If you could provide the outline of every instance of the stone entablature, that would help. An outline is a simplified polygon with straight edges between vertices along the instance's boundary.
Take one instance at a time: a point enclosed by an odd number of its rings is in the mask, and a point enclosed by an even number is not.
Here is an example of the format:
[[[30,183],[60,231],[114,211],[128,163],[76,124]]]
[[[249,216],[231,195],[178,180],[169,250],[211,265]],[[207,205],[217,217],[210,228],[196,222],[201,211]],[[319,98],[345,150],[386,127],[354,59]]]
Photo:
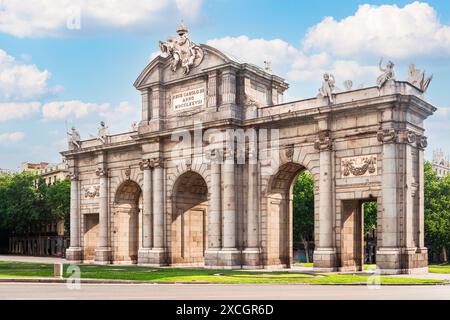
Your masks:
[[[383,272],[395,273],[422,270],[427,264],[423,236],[423,155],[426,144],[423,121],[437,109],[423,100],[423,92],[406,82],[387,81],[383,86],[333,93],[332,105],[324,96],[281,104],[283,92],[288,88],[284,80],[257,67],[242,63],[206,45],[199,45],[204,55],[200,64],[193,64],[189,69],[173,68],[172,56],[155,58],[144,70],[135,83],[142,96],[142,118],[136,131],[110,136],[105,144],[95,139],[80,141],[80,147],[63,153],[77,179],[72,180],[71,222],[73,226],[69,259],[102,263],[193,264],[224,268],[290,266],[292,262],[292,183],[299,172],[307,170],[313,174],[315,185],[315,267],[324,270],[355,270],[361,267],[360,243],[352,242],[358,232],[361,204],[366,201],[377,201],[379,210],[377,263]],[[243,147],[236,149],[205,136],[212,128],[223,134],[227,143],[235,139],[228,132],[237,129],[259,139],[259,145],[250,139]],[[267,135],[271,136],[267,144],[263,144]],[[188,144],[180,144],[180,135]],[[190,108],[189,101],[197,101]]]

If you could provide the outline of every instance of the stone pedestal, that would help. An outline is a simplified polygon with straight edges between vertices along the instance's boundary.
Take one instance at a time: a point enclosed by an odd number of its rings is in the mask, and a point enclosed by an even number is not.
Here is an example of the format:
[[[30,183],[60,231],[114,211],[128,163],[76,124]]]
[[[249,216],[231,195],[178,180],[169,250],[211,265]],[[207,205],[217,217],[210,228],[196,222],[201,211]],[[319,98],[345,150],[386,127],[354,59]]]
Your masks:
[[[377,250],[376,257],[376,264],[381,274],[419,274],[428,272],[428,253],[426,248],[381,248]]]
[[[261,253],[259,249],[260,248],[247,248],[242,252],[243,258],[243,268],[246,269],[250,269],[261,268],[261,256],[260,258]]]
[[[168,265],[167,258],[167,251],[163,248],[154,248],[147,252],[148,261],[147,264],[155,266],[164,266]]]
[[[138,264],[149,264],[150,262],[150,255],[151,249],[147,248],[140,248],[138,252]]]
[[[78,263],[82,263],[83,259],[83,255],[82,248],[80,247],[71,247],[66,250],[66,259],[69,263],[73,264]]]
[[[209,249],[205,252],[204,263],[206,268],[216,268],[219,264],[219,254],[220,250],[215,248],[213,249]]]
[[[336,250],[333,248],[319,248],[314,251],[314,271],[325,272],[330,272],[337,271],[337,259]]]
[[[112,260],[112,252],[111,248],[97,248],[95,251],[95,263],[98,264],[110,264]]]
[[[241,269],[242,265],[242,255],[240,251],[234,248],[230,248],[228,249],[224,248],[218,252],[218,265],[216,266],[226,269]]]

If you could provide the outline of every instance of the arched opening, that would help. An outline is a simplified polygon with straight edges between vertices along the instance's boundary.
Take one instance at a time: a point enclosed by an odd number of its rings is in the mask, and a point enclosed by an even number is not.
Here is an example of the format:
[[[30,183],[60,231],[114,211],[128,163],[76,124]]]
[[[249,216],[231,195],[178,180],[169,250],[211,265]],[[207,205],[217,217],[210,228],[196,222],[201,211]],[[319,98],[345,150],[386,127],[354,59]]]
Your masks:
[[[196,172],[190,171],[180,176],[176,182],[173,191],[173,207],[171,227],[170,264],[183,265],[203,265],[207,241],[207,213],[208,207],[207,203],[208,197],[208,191],[206,183],[202,176]]]
[[[115,203],[113,211],[113,224],[112,228],[113,232],[113,248],[114,262],[121,264],[137,263],[138,250],[139,246],[139,218],[142,207],[142,194],[141,189],[138,184],[132,181],[125,181],[117,190],[115,198]]]
[[[268,204],[268,227],[267,264],[273,266],[277,266],[289,267],[300,260],[305,261],[312,261],[312,255],[314,239],[314,196],[310,197],[310,192],[314,192],[313,179],[312,175],[302,165],[290,162],[280,167],[278,172],[272,177],[269,187],[269,193],[267,198]],[[294,194],[294,188],[298,194]],[[313,201],[312,206],[309,201]]]

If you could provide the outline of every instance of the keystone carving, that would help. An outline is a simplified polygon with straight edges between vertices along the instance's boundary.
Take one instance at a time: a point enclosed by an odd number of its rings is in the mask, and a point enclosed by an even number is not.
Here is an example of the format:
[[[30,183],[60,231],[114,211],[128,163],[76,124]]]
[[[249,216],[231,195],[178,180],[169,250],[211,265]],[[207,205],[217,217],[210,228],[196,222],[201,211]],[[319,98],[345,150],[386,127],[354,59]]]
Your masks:
[[[293,161],[294,149],[294,145],[292,144],[290,145],[288,145],[286,150],[285,151],[285,155],[288,161],[292,162]]]

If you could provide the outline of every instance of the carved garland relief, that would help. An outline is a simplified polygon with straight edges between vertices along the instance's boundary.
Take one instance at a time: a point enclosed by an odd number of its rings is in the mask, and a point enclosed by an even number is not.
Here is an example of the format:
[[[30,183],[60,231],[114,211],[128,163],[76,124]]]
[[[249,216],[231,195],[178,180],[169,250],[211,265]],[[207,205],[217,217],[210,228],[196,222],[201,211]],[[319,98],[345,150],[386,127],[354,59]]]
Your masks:
[[[343,158],[341,161],[341,167],[342,177],[347,177],[372,176],[377,175],[377,155],[368,155],[366,156],[362,156]]]

